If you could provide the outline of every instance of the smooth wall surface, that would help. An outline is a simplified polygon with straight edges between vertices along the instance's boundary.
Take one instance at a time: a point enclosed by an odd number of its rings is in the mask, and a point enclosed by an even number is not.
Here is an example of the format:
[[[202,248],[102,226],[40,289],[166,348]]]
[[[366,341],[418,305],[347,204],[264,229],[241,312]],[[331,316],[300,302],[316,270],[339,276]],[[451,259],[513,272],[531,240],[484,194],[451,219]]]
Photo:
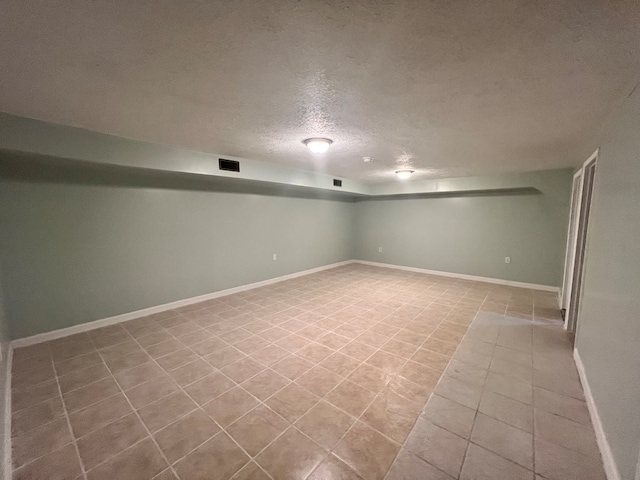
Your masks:
[[[8,472],[5,469],[6,458],[4,445],[8,438],[5,438],[5,434],[10,433],[10,425],[6,425],[7,413],[6,408],[9,400],[6,396],[7,390],[7,383],[9,380],[8,363],[9,351],[9,341],[7,320],[4,307],[4,299],[2,287],[0,282],[0,346],[1,350],[0,361],[0,478],[4,478]]]
[[[540,194],[504,194],[451,196],[425,198],[385,199],[360,201],[356,205],[356,258],[363,260],[552,286],[561,286],[569,211],[573,169],[562,169],[521,174],[523,182],[540,190]],[[511,264],[505,264],[505,257],[511,257]]]
[[[261,195],[139,185],[118,186],[118,178],[110,178],[108,184],[86,183],[58,178],[57,182],[12,180],[0,180],[0,251],[6,307],[12,338],[19,338],[158,305],[350,259],[353,204],[349,202],[269,195]],[[274,253],[278,255],[278,261],[271,260]]]
[[[578,320],[576,346],[582,360],[595,403],[622,480],[633,479],[638,466],[640,442],[640,134],[640,88],[634,93],[614,116],[608,121],[597,162],[595,182],[588,236],[583,296]]]

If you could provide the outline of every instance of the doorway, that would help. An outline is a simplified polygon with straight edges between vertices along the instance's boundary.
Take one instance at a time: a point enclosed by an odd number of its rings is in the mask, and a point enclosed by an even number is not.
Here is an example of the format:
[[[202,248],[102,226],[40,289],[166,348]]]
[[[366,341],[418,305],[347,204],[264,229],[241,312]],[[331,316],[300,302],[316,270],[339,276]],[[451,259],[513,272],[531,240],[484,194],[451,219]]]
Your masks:
[[[560,306],[563,319],[566,319],[566,312],[569,306],[571,288],[573,277],[573,266],[575,259],[575,252],[578,221],[577,220],[579,213],[583,171],[581,168],[573,177],[572,195],[570,211],[570,220],[568,230],[563,281],[560,299]]]
[[[562,308],[566,308],[565,321],[565,328],[572,333],[576,331],[582,291],[589,220],[595,175],[597,151],[585,162],[580,172],[574,176],[574,183],[569,232],[569,240],[567,248],[567,257],[565,263],[565,276],[563,284]]]

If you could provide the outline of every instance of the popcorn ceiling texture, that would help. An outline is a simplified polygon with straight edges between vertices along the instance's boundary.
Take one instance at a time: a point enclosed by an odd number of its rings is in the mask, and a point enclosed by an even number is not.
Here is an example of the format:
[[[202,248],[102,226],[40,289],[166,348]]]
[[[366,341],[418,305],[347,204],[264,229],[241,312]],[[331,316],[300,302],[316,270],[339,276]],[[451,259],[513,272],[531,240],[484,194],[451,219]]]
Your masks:
[[[211,153],[271,161],[370,182],[390,181],[397,166],[409,166],[418,171],[413,178],[446,177],[576,166],[593,152],[597,128],[613,105],[627,95],[640,75],[640,65],[634,52],[640,42],[640,2],[487,1],[476,4],[439,1],[253,1],[113,2],[6,0],[0,14],[0,62],[4,70],[0,90],[0,111],[151,142],[169,144]],[[336,141],[325,157],[314,157],[300,141],[320,134]],[[364,164],[362,156],[374,156],[374,162]]]

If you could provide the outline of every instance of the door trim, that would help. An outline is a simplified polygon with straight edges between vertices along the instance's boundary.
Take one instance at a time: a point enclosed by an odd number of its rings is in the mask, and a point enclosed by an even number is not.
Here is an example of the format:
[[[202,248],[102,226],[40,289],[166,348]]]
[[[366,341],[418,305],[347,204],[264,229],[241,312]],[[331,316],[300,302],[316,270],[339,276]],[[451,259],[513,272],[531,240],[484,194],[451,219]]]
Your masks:
[[[589,220],[595,182],[595,170],[599,153],[599,149],[597,149],[583,164],[581,168],[582,175],[580,193],[580,201],[576,217],[575,241],[573,257],[571,263],[571,279],[570,288],[568,292],[567,308],[565,322],[565,329],[574,332],[577,330],[578,319],[580,308],[580,303],[583,287],[583,282],[587,257],[587,246],[589,227]],[[591,181],[591,190],[586,192],[585,188],[589,188],[588,181]],[[594,169],[592,175],[588,175],[592,167]]]

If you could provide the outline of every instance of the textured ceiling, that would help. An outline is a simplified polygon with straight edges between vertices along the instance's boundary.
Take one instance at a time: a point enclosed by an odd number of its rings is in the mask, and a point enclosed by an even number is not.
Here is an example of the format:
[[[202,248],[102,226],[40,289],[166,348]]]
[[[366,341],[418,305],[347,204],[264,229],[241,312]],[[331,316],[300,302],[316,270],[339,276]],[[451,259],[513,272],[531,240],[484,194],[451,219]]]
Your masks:
[[[640,1],[487,0],[480,2],[434,1],[262,0],[182,1],[1,0],[0,5],[0,111],[156,143],[170,144],[200,151],[270,161],[370,182],[390,180],[398,165],[412,166],[424,178],[552,168],[580,164],[589,154],[602,119],[628,93],[640,77]],[[313,156],[300,142],[310,136],[328,136],[335,142],[323,157]],[[362,156],[375,157],[372,163],[363,163]]]

